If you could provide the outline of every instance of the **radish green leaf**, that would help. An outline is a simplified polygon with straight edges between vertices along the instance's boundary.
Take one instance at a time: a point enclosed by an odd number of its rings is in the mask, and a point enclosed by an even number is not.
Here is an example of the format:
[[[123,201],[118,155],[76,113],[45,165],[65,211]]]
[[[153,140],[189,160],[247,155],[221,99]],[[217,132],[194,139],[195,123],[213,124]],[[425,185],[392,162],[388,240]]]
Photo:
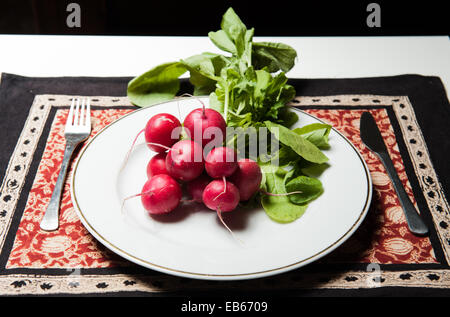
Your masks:
[[[298,134],[281,125],[268,121],[264,121],[267,127],[275,136],[282,144],[289,146],[293,150],[300,156],[309,161],[315,163],[324,163],[328,161],[328,157],[316,146],[312,143]]]

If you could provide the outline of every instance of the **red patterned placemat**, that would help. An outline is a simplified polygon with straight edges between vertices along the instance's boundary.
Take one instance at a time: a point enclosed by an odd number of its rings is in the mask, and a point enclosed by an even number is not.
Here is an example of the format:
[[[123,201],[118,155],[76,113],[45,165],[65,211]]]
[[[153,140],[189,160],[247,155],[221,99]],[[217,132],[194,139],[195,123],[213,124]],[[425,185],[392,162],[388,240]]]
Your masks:
[[[59,230],[51,232],[42,231],[39,226],[43,213],[50,200],[63,159],[65,144],[64,131],[69,109],[58,109],[52,121],[50,132],[48,136],[42,158],[26,203],[25,209],[16,234],[16,238],[7,263],[6,268],[97,268],[114,266],[117,261],[124,262],[107,252],[88,232],[81,223],[73,208],[70,195],[70,190],[67,178],[61,201]],[[93,127],[90,139],[103,128],[115,120],[132,111],[128,109],[91,110]]]
[[[72,205],[68,181],[66,184],[62,199],[59,231],[47,232],[39,229],[39,224],[50,198],[58,175],[64,152],[64,128],[68,113],[68,109],[58,109],[54,117],[39,167],[29,194],[24,212],[20,222],[6,268],[97,268],[129,265],[129,263],[114,256],[100,246],[81,224]],[[373,181],[376,196],[375,203],[377,218],[369,217],[379,228],[371,233],[371,238],[364,237],[366,241],[358,234],[332,256],[333,260],[340,261],[370,263],[437,263],[429,238],[416,237],[409,232],[401,207],[386,171],[378,158],[363,145],[359,136],[359,118],[365,110],[337,109],[306,109],[307,112],[329,123],[349,138],[362,154],[369,167]],[[389,152],[399,175],[412,201],[416,202],[408,181],[393,129],[386,110],[378,108],[370,111],[374,116],[380,127],[387,144]],[[111,122],[132,111],[127,109],[92,110],[93,129],[91,137]]]
[[[447,202],[432,162],[420,127],[416,119],[413,105],[407,96],[365,95],[346,94],[327,96],[298,96],[291,104],[331,124],[351,141],[362,154],[369,167],[373,181],[374,193],[370,211],[362,224],[349,240],[329,255],[310,265],[287,273],[261,279],[221,283],[180,278],[142,268],[116,255],[97,242],[82,225],[73,208],[67,181],[63,195],[59,231],[46,232],[39,230],[39,224],[50,198],[62,159],[64,144],[63,131],[72,95],[36,95],[27,116],[3,177],[0,198],[0,294],[69,294],[125,292],[144,292],[142,293],[217,290],[259,291],[315,289],[347,290],[388,286],[397,287],[450,288],[450,272],[448,266],[450,251],[450,238],[446,224],[450,222]],[[409,232],[398,200],[389,178],[377,157],[365,148],[359,137],[359,119],[363,111],[370,111],[375,118],[384,138],[398,174],[408,194],[431,227],[431,235],[418,238]],[[91,137],[106,125],[135,109],[125,97],[92,96],[93,129]]]

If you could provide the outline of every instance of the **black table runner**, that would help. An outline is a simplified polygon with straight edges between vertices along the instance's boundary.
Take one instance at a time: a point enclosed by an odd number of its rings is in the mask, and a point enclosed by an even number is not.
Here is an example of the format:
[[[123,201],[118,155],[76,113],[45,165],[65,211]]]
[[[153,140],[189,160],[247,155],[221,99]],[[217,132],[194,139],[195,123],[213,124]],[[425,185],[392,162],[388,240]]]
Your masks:
[[[433,229],[429,237],[433,248],[437,263],[399,264],[382,264],[381,268],[386,277],[392,276],[388,287],[348,287],[342,285],[356,283],[358,272],[367,270],[367,264],[359,263],[328,264],[315,263],[280,277],[281,281],[289,279],[288,290],[279,285],[271,285],[278,277],[252,281],[215,284],[211,291],[220,294],[230,289],[236,290],[240,288],[258,290],[258,285],[263,284],[260,292],[283,291],[305,295],[346,295],[415,294],[422,293],[450,295],[450,270],[447,251],[450,245],[450,232],[450,223],[444,219],[436,223],[431,213],[448,215],[447,195],[450,189],[448,154],[450,150],[450,108],[446,92],[439,78],[416,75],[400,75],[402,76],[344,79],[291,79],[289,83],[294,86],[299,97],[293,105],[310,109],[371,109],[386,108],[395,133],[408,177],[418,205],[425,211],[424,218]],[[131,77],[102,78],[98,77],[73,77],[33,78],[3,73],[0,84],[0,148],[0,178],[4,184],[8,165],[27,121],[36,118],[29,118],[31,105],[36,102],[36,97],[42,95],[70,95],[115,97],[122,102],[126,93],[126,86]],[[4,248],[0,248],[0,279],[5,278],[14,282],[5,282],[4,291],[0,281],[0,294],[25,289],[28,274],[45,274],[48,278],[69,274],[63,269],[7,268],[8,262],[17,228],[20,223],[24,208],[15,211],[10,223],[4,228],[8,231]],[[417,126],[409,126],[401,121],[409,122],[410,118],[406,115],[397,117],[391,108],[402,109],[402,100],[407,101],[415,114],[415,120],[426,145],[424,152],[428,152],[432,166],[420,165],[420,169],[432,169],[438,178],[421,179],[414,169],[414,159],[410,155],[424,155],[424,153],[412,153],[408,143],[418,142],[413,138],[402,138],[402,127],[413,130]],[[308,272],[319,273],[323,270],[343,274],[339,286],[319,288],[320,280],[310,284],[298,282]],[[98,273],[112,280],[116,274],[146,274],[146,270],[119,267],[110,269],[82,269],[82,274]],[[166,293],[170,294],[192,294],[208,288],[212,283],[203,281],[185,282],[186,290],[175,287]],[[437,284],[431,287],[417,287],[413,284],[405,287],[395,281],[407,282],[416,273]],[[117,294],[154,294],[139,289],[129,290],[118,288],[110,292]],[[182,80],[179,94],[192,93],[192,88],[187,80]],[[97,288],[103,294],[108,294],[107,283],[99,281]],[[42,291],[51,289],[51,282],[38,280]],[[431,212],[429,199],[440,197],[441,203],[432,206]],[[438,190],[425,191],[423,184],[434,184]],[[334,275],[318,274],[323,283]],[[36,146],[44,152],[45,138]],[[0,191],[0,199],[7,202],[7,195]],[[0,219],[6,215],[9,211],[0,209]],[[39,165],[39,158],[32,162],[35,170]],[[49,133],[52,123],[47,123],[44,130]],[[132,287],[134,283],[124,279],[126,286]],[[300,283],[298,289],[291,285],[292,281]],[[402,96],[403,100],[390,98],[386,96]],[[343,98],[327,98],[327,96],[342,96]],[[179,283],[169,278],[167,283]],[[23,205],[27,199],[22,194]],[[56,294],[67,294],[62,290]],[[97,293],[90,290],[85,293]]]

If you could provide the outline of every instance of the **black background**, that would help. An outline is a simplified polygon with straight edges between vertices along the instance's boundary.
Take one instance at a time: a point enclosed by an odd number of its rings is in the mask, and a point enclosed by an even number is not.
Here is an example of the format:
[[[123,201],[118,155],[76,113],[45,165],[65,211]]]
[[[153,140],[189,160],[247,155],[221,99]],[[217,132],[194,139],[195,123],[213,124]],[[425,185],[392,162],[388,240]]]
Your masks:
[[[400,0],[392,1],[370,0],[348,1],[312,0],[232,1],[219,0],[201,1],[192,0],[186,1],[148,0],[148,1],[122,0],[1,0],[0,5],[0,33],[13,34],[80,34],[103,35],[177,35],[206,36],[208,31],[219,29],[221,17],[228,7],[232,6],[248,27],[255,27],[255,36],[367,36],[390,35],[449,35],[447,10],[444,1],[431,0],[423,1],[406,1]],[[71,1],[81,5],[81,28],[70,28],[66,26],[67,6]],[[368,28],[366,21],[368,14],[367,5],[372,2],[378,3],[381,8],[381,28]]]

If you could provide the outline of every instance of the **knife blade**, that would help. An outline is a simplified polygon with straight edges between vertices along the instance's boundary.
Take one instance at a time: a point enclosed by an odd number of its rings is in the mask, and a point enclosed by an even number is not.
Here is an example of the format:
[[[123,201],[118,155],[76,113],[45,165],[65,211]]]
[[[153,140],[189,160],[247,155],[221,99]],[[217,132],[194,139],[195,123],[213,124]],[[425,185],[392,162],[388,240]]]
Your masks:
[[[417,235],[424,235],[428,233],[428,228],[422,219],[409,198],[398,175],[388,152],[380,131],[372,115],[368,112],[364,112],[361,117],[360,122],[360,135],[362,140],[366,147],[376,154],[381,161],[389,175],[400,202],[410,231]]]

